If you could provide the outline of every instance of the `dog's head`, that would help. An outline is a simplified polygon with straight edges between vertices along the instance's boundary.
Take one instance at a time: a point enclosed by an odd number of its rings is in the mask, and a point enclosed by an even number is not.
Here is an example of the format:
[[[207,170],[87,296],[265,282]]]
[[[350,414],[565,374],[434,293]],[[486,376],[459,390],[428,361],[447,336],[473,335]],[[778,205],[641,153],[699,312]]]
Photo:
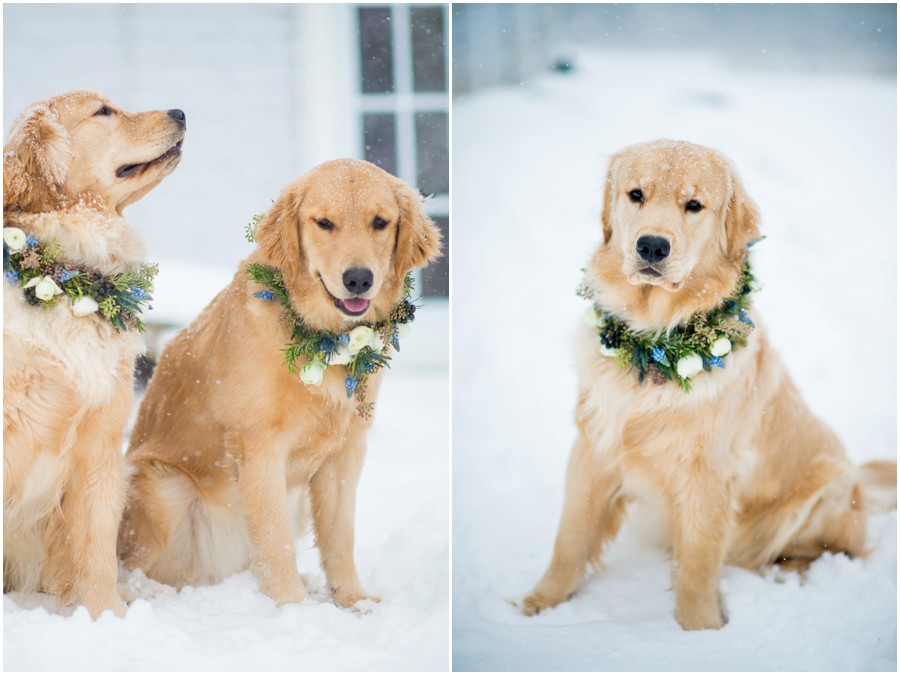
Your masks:
[[[608,296],[615,296],[610,304],[634,308],[640,298],[647,299],[659,291],[677,296],[655,304],[671,307],[683,295],[698,292],[711,302],[723,291],[727,294],[735,282],[748,245],[759,237],[757,209],[748,197],[730,162],[713,149],[681,141],[659,140],[628,147],[613,156],[610,162],[601,217],[604,241],[594,258],[590,271]],[[668,317],[659,317],[659,323],[669,325]],[[690,309],[698,305],[688,301]]]
[[[420,195],[402,181],[370,163],[359,160],[343,159],[322,164],[294,181],[284,191],[256,229],[256,237],[263,259],[282,270],[289,293],[296,308],[310,325],[321,329],[338,331],[357,321],[378,321],[384,318],[401,299],[404,277],[411,269],[426,265],[440,254],[442,236],[423,209]]]
[[[114,105],[103,95],[85,91],[74,91],[33,104],[15,120],[4,153],[4,208],[32,212],[52,210],[76,199],[85,199],[111,213],[121,214],[123,208],[144,196],[178,165],[186,126],[184,112],[171,110],[130,113]]]

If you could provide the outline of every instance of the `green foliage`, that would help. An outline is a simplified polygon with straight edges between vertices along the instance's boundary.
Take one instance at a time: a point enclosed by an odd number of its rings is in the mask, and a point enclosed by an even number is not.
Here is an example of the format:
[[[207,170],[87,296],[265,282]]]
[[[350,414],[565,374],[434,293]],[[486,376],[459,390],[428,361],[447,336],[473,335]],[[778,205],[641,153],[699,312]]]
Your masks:
[[[263,213],[252,215],[251,221],[245,225],[244,232],[245,239],[250,243],[255,243],[255,232],[259,223],[264,217]]]
[[[399,352],[398,325],[413,322],[416,306],[409,301],[413,288],[413,278],[411,273],[404,278],[402,301],[391,311],[387,319],[375,324],[359,324],[368,326],[385,344],[378,352],[370,346],[364,346],[354,354],[349,355],[349,362],[342,366],[332,364],[332,360],[349,343],[351,331],[339,334],[311,329],[292,305],[281,271],[274,267],[252,262],[245,267],[250,280],[266,288],[284,309],[291,325],[291,342],[283,348],[285,365],[292,374],[297,374],[307,362],[317,360],[327,367],[346,367],[347,376],[355,381],[354,387],[348,389],[348,397],[355,395],[359,404],[356,412],[365,419],[370,418],[375,404],[365,401],[367,389],[366,384],[370,375],[389,365],[391,358],[389,350],[392,345]]]
[[[751,304],[750,295],[756,285],[749,260],[745,260],[742,271],[734,290],[719,306],[708,312],[694,314],[683,324],[664,334],[635,331],[613,314],[596,309],[603,319],[597,333],[601,343],[607,350],[615,350],[614,358],[619,366],[634,372],[639,384],[649,376],[657,384],[675,380],[687,392],[691,387],[690,377],[681,377],[676,370],[680,359],[696,355],[702,359],[703,369],[708,372],[716,365],[724,368],[724,363],[712,353],[713,343],[722,338],[727,338],[731,344],[731,351],[747,344],[747,339],[754,327],[747,314]],[[591,298],[590,291],[583,283],[578,290],[579,296]]]
[[[53,306],[64,297],[73,303],[84,297],[93,298],[100,306],[94,314],[110,322],[118,332],[133,328],[143,332],[144,326],[140,318],[144,305],[150,302],[153,280],[158,272],[158,265],[149,263],[142,265],[136,270],[106,276],[90,267],[76,266],[62,258],[62,247],[56,240],[41,242],[29,236],[29,246],[19,251],[12,251],[4,242],[4,270],[7,281],[14,282],[22,289],[33,279],[49,278],[63,292],[44,301],[34,297],[35,303],[47,307]]]

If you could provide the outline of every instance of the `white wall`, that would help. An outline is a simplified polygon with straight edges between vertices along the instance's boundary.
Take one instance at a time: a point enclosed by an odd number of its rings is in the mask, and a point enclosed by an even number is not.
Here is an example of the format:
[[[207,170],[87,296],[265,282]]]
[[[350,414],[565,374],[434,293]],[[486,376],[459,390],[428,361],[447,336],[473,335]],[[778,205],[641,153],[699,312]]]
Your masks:
[[[215,5],[100,5],[8,5],[4,5],[4,133],[8,133],[12,120],[29,103],[76,87],[97,90],[109,95],[114,102],[130,110],[181,108],[187,113],[187,132],[181,166],[149,196],[125,213],[142,231],[150,259],[186,259],[231,269],[251,248],[243,241],[242,228],[254,213],[266,210],[287,181],[322,161],[342,156],[359,156],[358,122],[353,107],[356,48],[353,5]]]

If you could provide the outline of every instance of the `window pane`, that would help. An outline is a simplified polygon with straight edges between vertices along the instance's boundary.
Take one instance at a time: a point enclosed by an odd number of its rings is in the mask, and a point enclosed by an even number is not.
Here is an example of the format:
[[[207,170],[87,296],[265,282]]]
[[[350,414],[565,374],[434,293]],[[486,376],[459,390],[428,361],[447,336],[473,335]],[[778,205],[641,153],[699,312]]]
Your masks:
[[[443,194],[449,192],[448,116],[447,112],[428,112],[416,114],[415,126],[416,130],[417,187],[424,194]]]
[[[410,11],[413,70],[413,86],[415,92],[437,92],[446,90],[445,43],[443,9],[439,7],[413,7]]]
[[[393,175],[397,176],[396,127],[396,122],[394,113],[367,113],[363,115],[365,159]]]
[[[358,28],[360,43],[362,86],[363,93],[390,93],[394,90],[392,41],[391,34],[391,10],[387,8],[367,8],[363,7],[358,9]]]
[[[442,232],[443,236],[443,256],[423,270],[423,294],[433,296],[449,296],[449,251],[450,247],[449,234],[449,222],[447,216],[432,216],[432,219]]]

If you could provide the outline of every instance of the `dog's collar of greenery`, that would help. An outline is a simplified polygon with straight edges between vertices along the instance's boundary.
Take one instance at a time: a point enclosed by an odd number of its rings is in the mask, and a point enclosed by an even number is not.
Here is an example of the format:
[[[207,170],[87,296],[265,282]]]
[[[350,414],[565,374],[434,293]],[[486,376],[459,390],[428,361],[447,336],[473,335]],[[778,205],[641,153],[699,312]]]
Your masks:
[[[368,376],[389,365],[391,358],[389,347],[400,350],[400,327],[410,325],[414,320],[416,306],[410,300],[413,284],[412,273],[404,278],[402,299],[384,320],[374,323],[361,322],[352,329],[341,333],[316,330],[308,326],[292,304],[281,272],[278,268],[258,263],[249,263],[246,268],[249,279],[266,288],[251,295],[264,301],[278,301],[284,310],[291,333],[291,340],[283,350],[285,365],[292,374],[297,374],[306,385],[316,386],[320,384],[326,370],[330,367],[344,366],[346,370],[345,387],[348,399],[355,395],[358,402],[357,413],[366,420],[370,417],[375,404],[366,400]]]
[[[649,377],[657,385],[675,380],[685,392],[690,391],[692,378],[703,371],[710,372],[713,367],[726,368],[724,358],[735,349],[746,345],[754,325],[748,314],[751,293],[757,289],[749,258],[745,258],[740,276],[731,294],[712,311],[695,313],[687,321],[664,333],[633,330],[623,320],[595,304],[589,309],[587,321],[597,329],[601,354],[614,359],[619,366],[634,372],[639,384]],[[593,293],[584,282],[578,289],[578,295],[593,301]]]
[[[142,264],[135,271],[106,275],[88,266],[75,264],[62,258],[62,246],[55,239],[43,242],[34,235],[14,227],[3,227],[3,258],[5,278],[22,290],[29,304],[46,308],[54,306],[62,297],[69,298],[74,315],[81,317],[97,316],[108,322],[118,331],[134,328],[143,333],[144,326],[140,316],[151,300],[153,280],[158,272],[157,264]]]

